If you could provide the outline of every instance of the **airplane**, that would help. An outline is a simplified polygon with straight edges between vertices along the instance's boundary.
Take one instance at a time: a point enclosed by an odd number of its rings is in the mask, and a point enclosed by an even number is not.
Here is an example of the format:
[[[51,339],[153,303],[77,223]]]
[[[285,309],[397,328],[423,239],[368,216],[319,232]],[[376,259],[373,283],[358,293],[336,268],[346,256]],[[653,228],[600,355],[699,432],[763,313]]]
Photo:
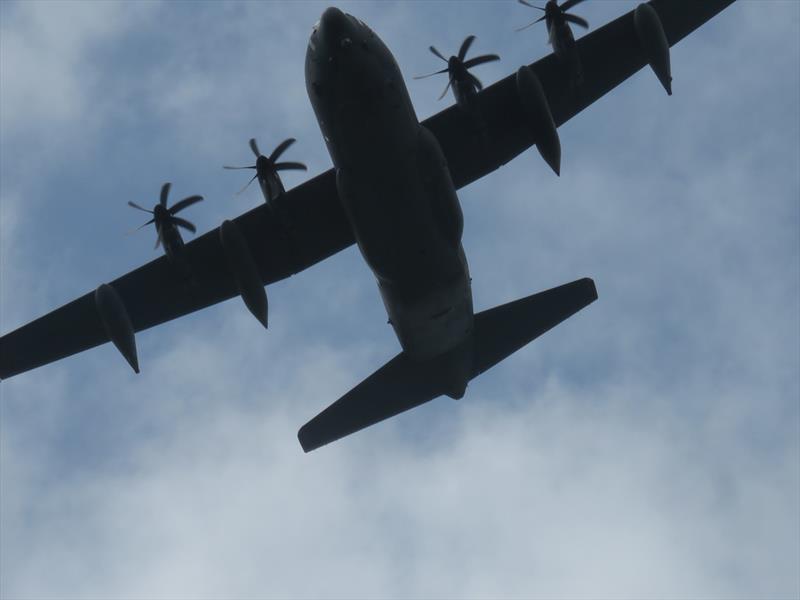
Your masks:
[[[280,195],[283,215],[279,216],[265,203],[181,246],[181,256],[192,269],[191,283],[181,279],[165,255],[15,330],[0,337],[0,380],[111,341],[135,371],[139,371],[135,333],[238,295],[258,320],[267,327],[267,300],[265,286],[296,274],[355,243],[372,271],[402,352],[300,428],[297,438],[306,453],[443,395],[461,399],[470,381],[597,299],[595,283],[587,277],[476,314],[473,309],[470,272],[461,239],[464,222],[456,191],[502,166],[534,145],[555,174],[560,174],[561,149],[557,128],[649,64],[665,88],[671,80],[669,48],[729,6],[735,0],[650,0],[575,42],[585,77],[578,90],[572,84],[569,69],[552,53],[474,94],[470,101],[477,109],[466,111],[458,103],[419,122],[395,58],[381,40],[363,21],[330,7],[313,28],[307,47],[305,69],[307,92],[335,167]]]

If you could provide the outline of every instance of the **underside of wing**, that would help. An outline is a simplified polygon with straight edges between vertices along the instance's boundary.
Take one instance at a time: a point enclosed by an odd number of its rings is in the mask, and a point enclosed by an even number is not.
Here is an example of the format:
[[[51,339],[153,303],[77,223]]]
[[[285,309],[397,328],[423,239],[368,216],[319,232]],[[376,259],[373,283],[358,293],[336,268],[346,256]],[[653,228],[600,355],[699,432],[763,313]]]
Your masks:
[[[179,269],[163,256],[111,282],[101,290],[94,290],[38,319],[0,337],[0,380],[113,340],[119,348],[120,343],[113,336],[115,329],[124,329],[127,320],[133,332],[141,331],[243,293],[243,283],[237,275],[242,269],[231,264],[231,252],[224,248],[218,227],[186,244],[182,253],[183,269]],[[254,271],[253,279],[262,286],[285,278],[310,266],[354,243],[352,231],[338,201],[333,171],[328,171],[287,192],[280,200],[284,213],[277,216],[266,203],[232,220],[244,246],[239,253],[248,256]]]
[[[446,157],[453,181],[457,188],[461,188],[495,170],[532,146],[542,141],[543,129],[538,121],[550,121],[556,128],[563,124],[653,61],[652,55],[654,40],[663,31],[667,48],[674,45],[734,2],[734,0],[653,0],[642,7],[629,12],[578,40],[577,49],[582,75],[580,83],[574,81],[568,66],[553,53],[529,66],[542,91],[542,98],[521,96],[517,75],[511,75],[484,89],[477,97],[481,127],[476,127],[468,114],[455,105],[431,117],[423,123],[437,138]]]

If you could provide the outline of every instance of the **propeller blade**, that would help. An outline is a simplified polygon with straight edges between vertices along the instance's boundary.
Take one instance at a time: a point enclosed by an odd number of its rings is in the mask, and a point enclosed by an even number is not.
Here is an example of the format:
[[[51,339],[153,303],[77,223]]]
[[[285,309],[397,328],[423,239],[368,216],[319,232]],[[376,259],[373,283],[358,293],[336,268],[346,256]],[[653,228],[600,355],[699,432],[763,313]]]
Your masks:
[[[171,207],[168,211],[171,215],[174,215],[180,211],[198,202],[203,200],[203,196],[195,195],[183,199],[178,202]]]
[[[492,54],[494,55],[485,55],[478,57],[473,58],[465,62],[464,61],[464,66],[468,69],[478,65],[499,60],[500,60],[500,56]]]
[[[437,100],[441,100],[446,95],[452,84],[452,80],[449,80],[447,85],[444,90],[440,96]]]
[[[239,195],[244,192],[258,175],[259,174],[257,174],[252,177],[244,187],[235,194]]]
[[[584,0],[567,0],[563,3],[559,7],[563,13],[567,11],[571,8],[582,2]]]
[[[473,74],[469,73],[468,74],[468,75],[478,91],[482,91],[483,87],[482,83]]]
[[[257,157],[261,156],[261,154],[256,142],[255,138],[251,138],[249,141],[249,145],[252,151],[255,155]]]
[[[441,59],[446,62],[448,62],[448,61],[435,47],[431,46],[430,45],[429,49],[432,53]]]
[[[167,204],[167,199],[170,189],[171,185],[172,184],[168,182],[163,185],[160,194],[160,203],[165,209]]]
[[[158,248],[162,243],[162,239],[161,230],[160,228],[157,228],[157,238],[156,243],[154,246],[154,250]]]
[[[288,148],[296,141],[295,138],[288,138],[279,144],[272,153],[269,157],[270,162],[275,162],[285,151]]]
[[[186,220],[179,217],[173,217],[171,218],[171,222],[178,226],[188,230],[194,234],[196,230],[195,226],[190,222]]]
[[[515,32],[520,32],[530,27],[543,20],[543,18],[540,18],[519,28],[515,29]]]
[[[153,214],[153,211],[146,209],[135,203],[131,201],[128,201],[128,205],[134,208],[148,213]]]
[[[569,22],[584,28],[587,29],[589,28],[589,23],[584,19],[580,17],[568,13],[564,13],[563,16],[565,20]]]
[[[468,51],[475,39],[475,35],[470,35],[463,41],[458,53],[458,58],[462,61],[464,60]]]
[[[125,235],[131,235],[142,229],[147,226],[155,222],[155,219],[151,219],[151,220],[132,230],[128,231]]]
[[[436,72],[427,74],[422,76],[414,76],[413,79],[418,80],[427,78],[438,74],[447,73],[448,69],[447,68]]]
[[[307,167],[305,164],[297,162],[285,162],[281,163],[274,164],[275,171],[292,170],[302,170],[306,171]]]
[[[232,166],[223,166],[223,169],[232,170],[253,169],[257,168],[254,164],[253,166],[244,166],[240,167]]]

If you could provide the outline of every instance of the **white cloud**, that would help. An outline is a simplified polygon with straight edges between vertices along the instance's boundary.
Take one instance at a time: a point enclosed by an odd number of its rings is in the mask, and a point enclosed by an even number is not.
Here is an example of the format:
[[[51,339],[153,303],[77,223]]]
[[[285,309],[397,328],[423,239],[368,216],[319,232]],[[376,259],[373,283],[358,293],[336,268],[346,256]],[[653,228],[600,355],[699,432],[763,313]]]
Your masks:
[[[96,66],[104,59],[98,50],[133,24],[143,9],[132,4],[116,3],[38,1],[23,3],[2,3],[2,66],[0,84],[3,88],[2,119],[0,123],[4,136],[44,137],[49,133],[49,142],[57,141],[59,137],[53,128],[62,128],[72,133],[91,129],[91,120],[87,119],[92,107],[92,96],[97,93],[98,74]]]
[[[797,481],[791,452],[769,461],[740,450],[734,433],[741,424],[735,405],[749,398],[730,398],[730,406],[686,432],[682,420],[665,418],[660,410],[670,398],[657,399],[642,410],[651,387],[643,380],[595,390],[595,404],[590,408],[580,392],[554,380],[521,410],[499,409],[489,397],[473,396],[459,404],[443,400],[457,428],[448,439],[415,452],[397,433],[404,425],[391,424],[305,457],[290,443],[298,409],[269,403],[249,411],[219,404],[219,393],[197,394],[168,434],[140,442],[130,458],[115,470],[50,487],[48,497],[24,508],[13,502],[6,523],[29,523],[13,536],[19,545],[5,581],[16,597],[464,597],[779,597],[794,585],[791,573],[797,545],[790,528],[798,495],[785,493]],[[328,372],[318,359],[313,360],[317,393],[324,394]],[[338,349],[327,357],[336,363],[346,356]],[[288,388],[280,398],[299,397]],[[189,351],[183,361],[193,361],[198,355]]]
[[[799,593],[799,372],[797,180],[797,6],[790,3],[738,3],[675,50],[676,95],[668,100],[650,73],[640,74],[562,129],[566,168],[556,180],[533,151],[462,192],[476,301],[480,309],[586,274],[597,278],[600,301],[473,383],[462,402],[442,399],[306,456],[295,439],[297,427],[398,351],[369,273],[354,249],[270,289],[271,327],[265,334],[237,299],[137,336],[143,375],[134,376],[111,346],[2,382],[0,433],[0,596],[9,598],[234,597],[796,597]],[[329,165],[305,96],[301,67],[306,35],[323,4],[56,5],[3,3],[2,66],[14,65],[0,89],[4,115],[2,125],[3,331],[150,257],[151,238],[117,239],[129,227],[123,202],[155,194],[164,177],[209,197],[196,215],[203,230],[253,202],[254,195],[224,202],[240,184],[219,172],[219,165],[249,155],[244,143],[253,134],[265,148],[291,134],[301,139],[294,151],[315,170]],[[508,33],[528,16],[519,6],[502,15],[495,4],[412,3],[395,5],[354,3],[349,8],[385,38],[407,76],[429,71],[431,42],[447,52],[471,32],[478,32],[481,51],[499,51],[505,60],[480,72],[485,82],[546,51],[540,30],[513,37]],[[62,149],[87,115],[97,116],[94,140],[43,164],[36,178],[18,169],[18,157],[34,156],[47,131]],[[421,117],[439,108],[438,85],[409,81]],[[581,11],[596,26],[630,7],[629,3],[585,3]],[[35,73],[52,73],[64,110],[50,115],[38,99],[48,89]],[[71,206],[82,209],[68,228],[63,216]]]

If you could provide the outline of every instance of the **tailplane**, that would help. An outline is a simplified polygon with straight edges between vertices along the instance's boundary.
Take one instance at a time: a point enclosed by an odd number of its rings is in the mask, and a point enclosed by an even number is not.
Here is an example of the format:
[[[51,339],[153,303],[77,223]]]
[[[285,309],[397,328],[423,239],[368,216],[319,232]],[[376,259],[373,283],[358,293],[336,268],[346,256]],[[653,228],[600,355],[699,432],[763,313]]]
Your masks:
[[[465,351],[463,346],[448,353],[424,362],[413,361],[404,352],[398,355],[303,426],[297,434],[303,449],[307,452],[422,404],[444,394],[454,396],[452,377],[454,359]],[[593,280],[585,278],[476,314],[473,337],[467,343],[472,355],[472,361],[469,380],[473,379],[544,333],[579,311],[598,298]]]

